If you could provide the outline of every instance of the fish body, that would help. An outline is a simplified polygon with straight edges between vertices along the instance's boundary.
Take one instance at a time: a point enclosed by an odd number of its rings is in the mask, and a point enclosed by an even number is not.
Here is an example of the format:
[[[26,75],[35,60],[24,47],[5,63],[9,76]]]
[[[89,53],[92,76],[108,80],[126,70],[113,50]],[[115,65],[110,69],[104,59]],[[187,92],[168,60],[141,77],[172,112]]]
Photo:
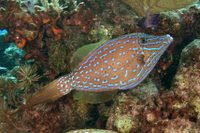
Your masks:
[[[102,91],[117,90],[115,89],[121,90],[125,90],[133,87],[137,85],[144,80],[154,67],[158,61],[173,39],[170,35],[158,36],[149,35],[142,33],[132,33],[134,34],[129,34],[122,37],[105,42],[104,44],[100,46],[84,59],[82,61],[75,71],[68,75],[60,77],[57,82],[56,86],[58,91],[62,92],[64,95],[68,93],[73,89],[77,90],[88,91]]]
[[[85,57],[79,64],[76,68],[75,71],[67,75],[61,77],[55,80],[46,86],[40,91],[35,94],[27,103],[21,106],[16,110],[12,114],[16,113],[36,104],[42,103],[51,100],[55,100],[62,96],[68,94],[71,90],[91,91],[96,92],[100,91],[123,90],[129,89],[137,85],[144,80],[154,67],[162,55],[166,50],[170,44],[174,39],[169,35],[158,36],[143,34],[145,33],[133,33],[105,42],[101,45],[96,48]]]

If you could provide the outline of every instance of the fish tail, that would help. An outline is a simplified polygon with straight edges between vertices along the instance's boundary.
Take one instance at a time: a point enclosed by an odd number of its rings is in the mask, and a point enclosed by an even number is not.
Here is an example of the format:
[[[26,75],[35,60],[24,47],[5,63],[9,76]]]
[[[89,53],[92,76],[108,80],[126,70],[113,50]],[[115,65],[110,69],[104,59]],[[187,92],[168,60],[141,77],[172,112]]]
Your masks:
[[[64,93],[57,88],[57,85],[59,81],[57,80],[59,79],[57,79],[53,81],[44,87],[36,93],[24,104],[20,106],[15,110],[8,114],[12,115],[22,111],[28,108],[37,104],[53,101],[54,101],[63,96],[71,91],[69,88],[69,92],[66,92]]]

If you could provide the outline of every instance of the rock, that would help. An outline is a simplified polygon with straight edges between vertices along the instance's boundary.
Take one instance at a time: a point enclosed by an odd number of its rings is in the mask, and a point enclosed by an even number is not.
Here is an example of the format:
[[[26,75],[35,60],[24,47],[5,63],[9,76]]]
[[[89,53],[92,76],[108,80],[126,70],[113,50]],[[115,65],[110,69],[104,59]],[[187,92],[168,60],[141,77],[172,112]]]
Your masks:
[[[200,106],[199,102],[200,98],[200,56],[200,39],[196,39],[184,48],[182,51],[180,60],[176,75],[175,75],[171,88],[172,89],[174,90],[174,95],[175,93],[176,97],[182,98],[183,101],[187,104],[193,108],[189,108],[190,112],[194,112],[191,114],[198,113],[197,118],[197,120],[200,120]]]
[[[66,133],[116,133],[118,132],[108,130],[94,129],[82,129],[78,130],[73,130]]]

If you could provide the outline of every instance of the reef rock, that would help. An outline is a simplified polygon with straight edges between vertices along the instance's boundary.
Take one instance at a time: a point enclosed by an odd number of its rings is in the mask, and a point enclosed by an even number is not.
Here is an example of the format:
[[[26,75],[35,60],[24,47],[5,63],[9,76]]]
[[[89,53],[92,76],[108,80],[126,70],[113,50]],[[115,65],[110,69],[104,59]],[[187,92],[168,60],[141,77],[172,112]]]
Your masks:
[[[200,115],[200,105],[199,100],[200,102],[200,95],[199,97],[200,91],[200,47],[200,39],[196,39],[188,45],[182,50],[181,56],[177,72],[174,78],[174,80],[171,87],[174,91],[174,93],[177,97],[181,97],[184,102],[188,104],[189,104],[190,108],[189,109],[190,114],[189,115],[195,116],[194,114],[196,114],[196,115],[195,120],[199,121]]]
[[[116,133],[118,132],[106,130],[96,129],[81,129],[79,130],[73,130],[66,133]]]

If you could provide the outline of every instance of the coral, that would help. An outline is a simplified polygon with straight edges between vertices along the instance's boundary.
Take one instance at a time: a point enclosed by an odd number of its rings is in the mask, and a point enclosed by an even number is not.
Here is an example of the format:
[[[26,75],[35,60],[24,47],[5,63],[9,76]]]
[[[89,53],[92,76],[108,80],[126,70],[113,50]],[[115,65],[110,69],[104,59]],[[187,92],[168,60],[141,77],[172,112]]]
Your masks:
[[[10,91],[16,88],[15,85],[15,83],[9,78],[4,76],[0,76],[0,97],[2,98]]]
[[[34,133],[41,132],[45,133],[50,132],[50,133],[57,132],[61,132],[66,123],[65,119],[61,116],[63,114],[51,111],[51,107],[49,108],[48,108],[43,105],[38,105],[41,107],[37,107],[36,105],[35,109],[33,109],[30,111],[25,113],[25,119],[28,124],[32,127],[32,132]]]
[[[59,14],[66,8],[68,8],[68,6],[61,5],[59,4],[59,0],[50,0],[53,2],[49,3],[47,3],[49,2],[45,0],[41,0],[41,2],[47,12],[48,11],[52,8],[51,7]],[[68,0],[64,1],[66,2],[65,5],[69,3],[69,1]]]
[[[89,33],[94,22],[93,20],[93,16],[92,11],[88,9],[86,10],[84,10],[84,3],[80,3],[78,6],[78,8],[71,13],[65,13],[65,15],[64,20],[65,24],[76,25],[82,27],[82,30],[80,30],[84,33]]]
[[[156,123],[154,127],[150,130],[148,131],[153,132],[160,132],[162,129],[162,132],[167,133],[174,132],[172,133],[188,132],[199,132],[200,130],[198,126],[199,126],[198,124],[190,121],[191,120],[180,118],[179,117],[177,118],[172,120],[160,121]],[[159,127],[161,130],[156,129]]]
[[[90,31],[90,36],[88,36],[88,40],[92,41],[91,42],[91,43],[96,42],[99,40],[105,39],[109,38],[110,35],[108,29],[107,29],[102,25],[98,24],[100,23],[95,23],[94,25],[94,29]]]
[[[174,92],[177,97],[181,97],[185,102],[189,104],[192,108],[190,109],[191,115],[195,115],[195,111],[197,114],[197,116],[194,116],[199,122],[200,118],[200,113],[198,101],[199,101],[200,87],[199,89],[200,84],[199,80],[200,74],[199,75],[200,59],[200,49],[199,45],[200,41],[199,39],[197,39],[192,42],[186,47],[183,50],[181,54],[181,58],[179,63],[178,70],[175,76],[172,85],[173,90],[174,88]],[[191,109],[193,108],[194,110]]]
[[[125,133],[129,133],[132,127],[132,126],[134,123],[132,120],[125,117],[120,117],[122,116],[118,117],[117,117],[114,123],[114,126],[116,126],[118,131]]]
[[[76,124],[75,122],[76,128],[78,128],[83,127],[86,123],[87,119],[88,121],[88,117],[87,110],[88,112],[87,108],[87,104],[82,100],[79,100],[75,102],[73,106],[75,107],[73,107],[75,111],[74,114],[75,114],[75,118]]]
[[[16,41],[15,42],[17,47],[21,48],[25,48],[24,47],[26,43],[26,39],[22,38],[16,37]]]
[[[14,78],[2,76],[0,78],[0,114],[0,123],[1,121],[0,130],[2,132],[13,132],[13,130],[18,131],[23,131],[21,132],[29,131],[29,129],[26,123],[22,120],[20,114],[17,118],[11,117],[9,117],[7,113],[8,112],[10,111],[12,107],[14,107],[18,106],[20,102],[21,102],[19,96],[16,94],[19,92],[17,87],[17,83],[14,82]]]
[[[111,108],[109,117],[106,124],[106,129],[123,132],[133,132],[137,131],[139,126],[141,123],[141,121],[139,121],[139,117],[140,113],[143,109],[145,105],[143,105],[140,101],[139,103],[139,99],[130,95],[130,96],[127,95],[123,93],[121,93],[117,98],[113,107]],[[127,121],[128,125],[125,125],[125,124]]]
[[[40,79],[41,75],[40,77],[36,72],[37,72],[37,67],[35,66],[31,66],[27,64],[23,65],[21,65],[18,61],[19,67],[15,69],[16,77],[17,75],[18,84],[19,84],[18,88],[22,88],[22,87],[24,88],[26,92],[31,91],[28,89],[30,89],[29,87],[36,84],[34,83],[36,82]]]
[[[146,14],[154,14],[156,13],[170,11],[179,9],[187,7],[190,5],[191,5],[198,1],[196,0],[186,0],[182,1],[176,0],[141,0],[123,0],[121,1],[129,5],[135,13],[139,16],[146,16]]]
[[[119,1],[114,0],[116,1],[108,1],[105,3],[101,3],[100,5],[106,4],[107,5],[101,8],[104,9],[100,15],[102,16],[98,16],[97,19],[98,21],[102,22],[106,29],[107,28],[110,26],[107,24],[111,24],[112,27],[115,23],[115,25],[120,25],[118,26],[124,27],[132,25],[136,25],[138,22],[139,21],[137,15],[129,10],[126,6]]]
[[[17,87],[17,83],[15,83],[14,78],[12,78],[5,76],[0,76],[0,99],[2,100],[1,103],[3,104],[7,103],[5,104],[11,105],[16,107],[17,106],[18,106],[21,101],[20,97],[18,97],[20,96],[16,94],[20,92],[19,91]]]
[[[159,95],[159,91],[156,85],[159,83],[154,83],[155,81],[155,79],[153,83],[151,79],[146,79],[144,82],[135,87],[130,91],[127,93],[129,94],[137,96],[140,100],[147,100],[151,101],[153,97],[155,97]]]
[[[29,108],[24,112],[7,118],[6,112],[14,109],[24,102],[31,96],[28,96],[41,87],[35,86],[35,82],[30,83],[25,77],[18,76],[18,81],[0,77],[0,88],[1,100],[5,107],[0,108],[1,113],[0,117],[1,127],[0,131],[15,132],[66,132],[72,129],[83,128],[99,128],[125,132],[199,132],[200,113],[199,102],[199,53],[198,40],[193,45],[187,45],[194,39],[199,38],[200,32],[200,15],[199,2],[189,8],[175,11],[160,13],[162,11],[175,10],[174,5],[179,9],[186,0],[180,2],[174,1],[178,4],[170,4],[173,1],[163,2],[167,0],[150,0],[149,3],[145,0],[141,1],[135,0],[129,0],[130,4],[141,4],[133,7],[135,12],[130,11],[125,4],[125,0],[114,0],[110,1],[94,0],[84,0],[84,3],[79,1],[57,0],[42,0],[38,2],[31,0],[26,0],[21,2],[10,0],[0,0],[0,29],[7,29],[8,33],[7,37],[4,39],[4,43],[9,42],[15,42],[17,47],[11,52],[7,51],[8,58],[2,55],[1,66],[15,57],[14,55],[21,47],[27,54],[21,59],[34,61],[40,72],[44,71],[49,74],[45,76],[45,80],[40,80],[39,83],[44,84],[49,80],[70,71],[69,61],[73,54],[80,46],[101,40],[104,35],[108,37],[117,37],[123,34],[141,32],[158,35],[169,34],[174,37],[174,42],[170,46],[155,68],[144,82],[131,90],[124,91],[119,93],[117,98],[109,102],[93,105],[88,104],[81,100],[74,101],[70,94],[65,97],[60,99],[55,102],[36,106]],[[23,87],[23,82],[28,83],[31,90],[27,94],[22,90],[17,89],[20,83]],[[123,127],[125,120],[130,124],[126,131]],[[2,45],[2,49],[9,45]],[[180,56],[181,50],[187,46],[183,51]],[[147,17],[145,21],[141,16]],[[188,1],[192,4],[195,1]],[[162,10],[157,8],[162,6]],[[137,22],[144,24],[141,26]],[[19,82],[20,77],[23,80]],[[19,72],[15,74],[21,75]],[[21,73],[24,73],[18,68]],[[171,9],[164,7],[170,7]]]
[[[36,1],[32,0],[26,0],[21,2],[22,5],[22,3],[25,4],[27,9],[30,13],[34,13],[35,12],[34,5],[35,3],[34,2]]]
[[[31,130],[27,124],[21,119],[21,116],[17,116],[19,117],[16,119],[9,117],[6,113],[9,109],[4,107],[7,105],[3,104],[5,105],[1,106],[0,115],[1,126],[0,127],[1,132],[12,132],[16,131],[23,132],[30,132]]]
[[[5,111],[7,109],[2,110],[2,107],[0,111],[2,111],[0,115],[1,124],[2,124],[0,127],[1,131],[12,131],[12,132],[16,131],[23,132],[23,131],[37,133],[39,132],[46,133],[62,132],[65,128],[65,131],[69,131],[69,130],[73,129],[74,121],[73,113],[69,105],[65,104],[64,105],[62,100],[59,104],[49,105],[38,105],[33,107],[27,111],[22,115],[10,116],[7,115]]]
[[[51,71],[51,78],[56,78],[54,77],[60,73],[56,73],[57,70],[53,69],[49,64],[49,58],[47,53],[51,50],[50,44],[54,42],[59,40],[64,42],[64,37],[70,40],[69,37],[72,34],[74,27],[70,27],[70,29],[66,30],[66,26],[73,25],[79,27],[83,27],[75,34],[79,34],[81,32],[88,33],[90,32],[90,28],[93,24],[93,15],[90,9],[85,9],[84,3],[81,3],[77,6],[75,2],[63,1],[59,2],[58,0],[52,0],[50,4],[47,0],[39,2],[31,0],[22,1],[18,2],[19,1],[13,1],[9,0],[6,5],[2,5],[0,12],[1,20],[0,29],[7,29],[9,35],[4,39],[4,43],[11,42],[15,42],[17,47],[22,48],[27,54],[21,59],[25,60],[29,60],[33,59],[36,62],[42,66],[47,70]],[[71,11],[66,11],[69,7]],[[65,68],[70,66],[64,66]]]

